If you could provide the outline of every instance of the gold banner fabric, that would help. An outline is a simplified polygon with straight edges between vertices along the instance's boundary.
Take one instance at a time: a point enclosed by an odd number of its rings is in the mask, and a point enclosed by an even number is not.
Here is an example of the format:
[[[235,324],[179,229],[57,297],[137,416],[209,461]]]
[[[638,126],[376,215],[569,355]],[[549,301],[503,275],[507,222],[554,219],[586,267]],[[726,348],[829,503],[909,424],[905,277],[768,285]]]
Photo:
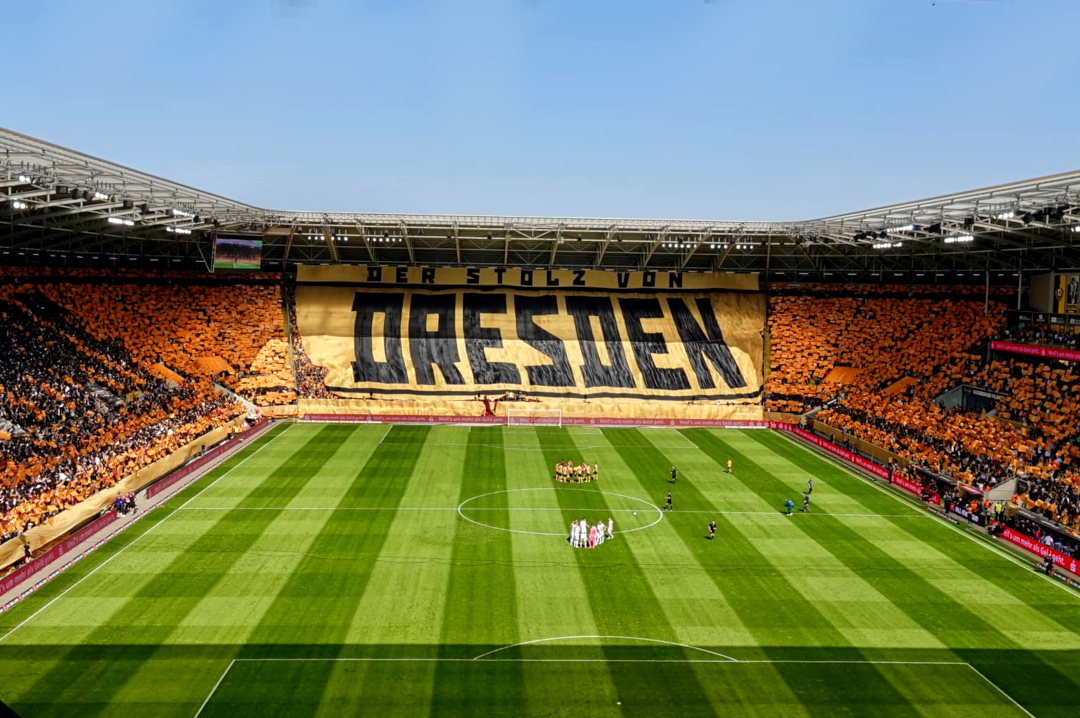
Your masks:
[[[560,409],[565,419],[577,418],[623,420],[648,420],[759,421],[763,419],[762,407],[755,403],[683,403],[648,401],[621,401],[547,400],[542,402],[499,402],[495,413],[500,417],[506,417],[508,410],[537,410]],[[375,399],[371,400],[302,400],[298,402],[299,415],[303,417],[320,416],[355,416],[370,415],[392,421],[394,417],[409,417],[413,420],[424,421],[426,417],[476,417],[479,422],[485,408],[481,401],[430,399],[402,400]]]
[[[328,283],[352,286],[367,285],[438,288],[495,287],[553,290],[573,290],[672,291],[676,290],[697,291],[733,290],[755,292],[760,291],[758,274],[739,274],[724,272],[683,272],[666,270],[626,272],[599,270],[560,270],[505,268],[461,268],[443,267],[299,265],[297,283]]]
[[[307,352],[314,365],[327,367],[326,387],[342,396],[389,395],[471,398],[521,392],[532,398],[628,399],[736,401],[759,398],[762,386],[762,336],[765,314],[762,294],[735,292],[685,293],[586,293],[493,289],[463,290],[378,289],[308,284],[297,289],[297,318]]]

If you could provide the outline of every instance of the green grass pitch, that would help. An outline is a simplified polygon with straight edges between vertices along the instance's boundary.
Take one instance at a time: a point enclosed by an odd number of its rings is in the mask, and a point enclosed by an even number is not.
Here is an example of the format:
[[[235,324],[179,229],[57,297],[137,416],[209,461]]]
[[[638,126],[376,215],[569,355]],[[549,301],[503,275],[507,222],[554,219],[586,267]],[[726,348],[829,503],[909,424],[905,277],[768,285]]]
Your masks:
[[[1076,594],[775,433],[756,431],[287,424],[275,429],[0,619],[0,698],[23,716],[180,716],[589,716],[1071,716],[1080,714],[1080,602]],[[573,549],[565,541],[572,518],[605,519],[614,517],[615,538],[594,550]],[[552,481],[552,466],[561,459],[600,463],[599,483],[569,486]],[[782,515],[785,498],[802,506],[802,491],[814,477],[812,514]],[[674,490],[674,513],[660,513],[667,490]],[[677,485],[667,483],[672,463],[681,470]],[[706,538],[710,519],[719,524],[715,542]],[[731,457],[735,475],[722,470]]]

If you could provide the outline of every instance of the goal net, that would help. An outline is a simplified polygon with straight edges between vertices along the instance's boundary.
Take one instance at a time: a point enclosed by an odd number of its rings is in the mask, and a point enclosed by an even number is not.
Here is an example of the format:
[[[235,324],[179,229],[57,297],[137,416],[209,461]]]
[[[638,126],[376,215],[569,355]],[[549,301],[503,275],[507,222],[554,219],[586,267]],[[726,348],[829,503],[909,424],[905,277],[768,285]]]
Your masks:
[[[562,427],[562,411],[558,409],[507,409],[507,425],[511,427],[516,426],[549,426]]]

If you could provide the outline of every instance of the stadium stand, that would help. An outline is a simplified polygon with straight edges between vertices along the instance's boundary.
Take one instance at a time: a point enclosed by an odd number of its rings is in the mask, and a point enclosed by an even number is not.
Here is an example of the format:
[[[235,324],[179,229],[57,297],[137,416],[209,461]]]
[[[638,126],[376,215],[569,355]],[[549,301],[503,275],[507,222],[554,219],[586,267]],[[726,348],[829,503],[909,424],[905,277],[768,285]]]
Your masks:
[[[123,346],[144,366],[163,365],[156,373],[186,377],[211,377],[260,406],[289,403],[295,399],[294,382],[288,360],[279,275],[260,275],[257,282],[199,274],[194,281],[190,273],[119,272],[115,275],[87,270],[65,273],[54,270],[35,274],[17,273],[12,277],[32,286],[73,315],[78,316],[94,335]]]
[[[1013,477],[1019,479],[1017,500],[1025,507],[1059,523],[1080,529],[1080,395],[1080,370],[1072,365],[1029,357],[990,360],[974,350],[992,338],[1070,348],[1077,346],[1075,336],[1044,327],[1006,328],[1002,292],[987,303],[983,297],[957,294],[955,289],[920,289],[918,296],[896,287],[785,286],[775,287],[770,297],[770,372],[766,385],[766,410],[804,413],[827,404],[813,418],[916,464],[982,490]],[[1004,395],[993,412],[946,409],[934,400],[960,383]]]
[[[243,407],[224,397],[216,396],[208,379],[194,378],[176,386],[149,371],[128,348],[100,334],[101,325],[82,322],[90,307],[78,315],[50,297],[57,295],[56,285],[0,282],[0,336],[9,350],[0,364],[0,416],[12,437],[0,444],[0,528],[4,542],[41,523],[99,490],[115,485],[120,479],[244,412]]]
[[[1020,328],[1007,328],[998,338],[1004,341],[1076,350],[1080,350],[1080,333],[1060,330],[1048,325],[1033,324]]]
[[[297,322],[296,307],[295,284],[287,281],[284,288],[289,324],[289,329],[294,367],[296,389],[301,399],[333,399],[338,397],[326,388],[325,379],[327,372],[327,368],[315,366],[308,356],[304,346],[303,339]]]
[[[885,286],[841,287],[818,285],[772,285],[769,300],[770,370],[766,383],[766,409],[772,411],[795,411],[820,405],[840,394],[842,390],[877,390],[904,377],[914,377],[924,388],[919,393],[925,396],[942,386],[933,378],[945,366],[1004,327],[1005,305],[999,301],[989,302],[989,312],[984,315],[985,303],[978,291],[961,288],[919,288],[916,293],[907,287]],[[828,381],[829,374],[839,367],[853,369],[842,385]]]

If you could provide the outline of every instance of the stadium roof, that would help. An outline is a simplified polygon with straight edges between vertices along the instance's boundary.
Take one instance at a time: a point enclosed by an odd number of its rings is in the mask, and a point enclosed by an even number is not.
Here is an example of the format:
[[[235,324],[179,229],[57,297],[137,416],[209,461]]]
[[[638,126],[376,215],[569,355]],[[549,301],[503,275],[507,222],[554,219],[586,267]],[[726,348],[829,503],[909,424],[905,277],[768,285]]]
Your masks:
[[[264,209],[206,192],[0,128],[0,264],[86,267],[208,269],[216,235],[263,239],[263,270],[280,271],[301,263],[449,266],[495,266],[757,272],[770,281],[973,283],[1015,284],[1018,273],[1080,269],[1080,171],[812,220],[787,222],[717,221],[337,213]]]

